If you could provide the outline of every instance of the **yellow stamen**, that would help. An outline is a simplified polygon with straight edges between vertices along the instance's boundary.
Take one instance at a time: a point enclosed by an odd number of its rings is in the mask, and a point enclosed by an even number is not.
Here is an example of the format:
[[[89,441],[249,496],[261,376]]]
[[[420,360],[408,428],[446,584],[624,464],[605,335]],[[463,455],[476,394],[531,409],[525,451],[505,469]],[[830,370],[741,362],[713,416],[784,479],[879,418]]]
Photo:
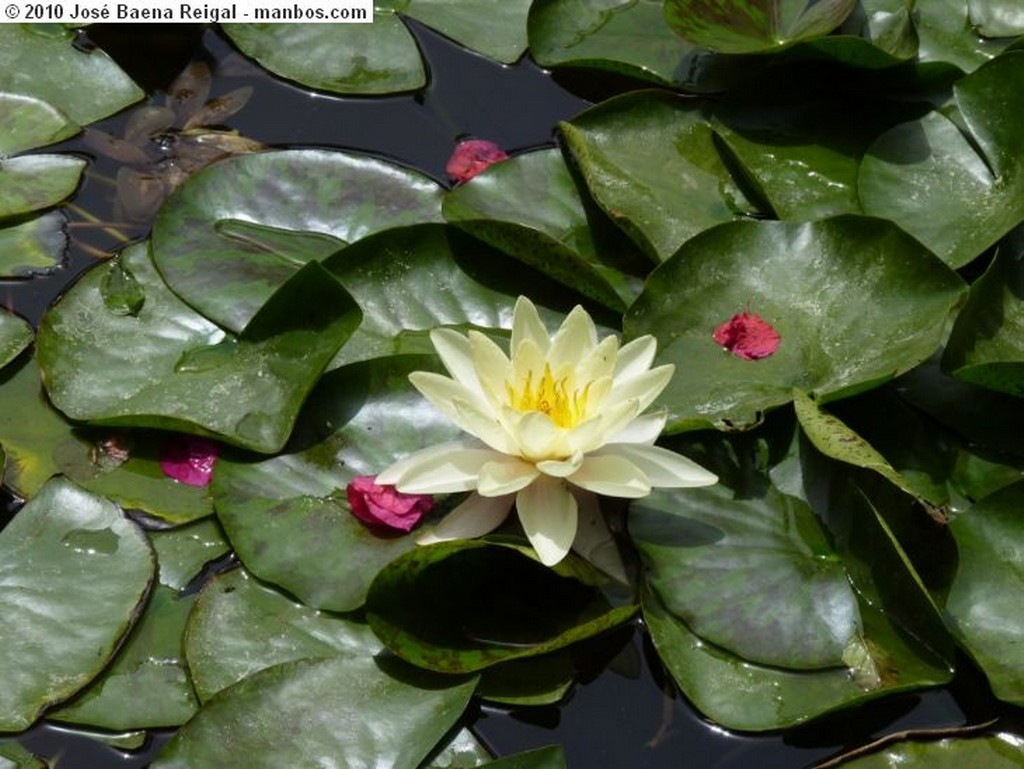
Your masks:
[[[564,428],[570,428],[579,423],[585,415],[586,411],[590,382],[581,390],[574,388],[571,373],[555,379],[548,364],[545,365],[544,373],[538,382],[534,383],[534,371],[529,371],[520,388],[516,388],[510,383],[506,382],[506,389],[510,405],[520,412],[539,411],[545,414],[557,425]]]

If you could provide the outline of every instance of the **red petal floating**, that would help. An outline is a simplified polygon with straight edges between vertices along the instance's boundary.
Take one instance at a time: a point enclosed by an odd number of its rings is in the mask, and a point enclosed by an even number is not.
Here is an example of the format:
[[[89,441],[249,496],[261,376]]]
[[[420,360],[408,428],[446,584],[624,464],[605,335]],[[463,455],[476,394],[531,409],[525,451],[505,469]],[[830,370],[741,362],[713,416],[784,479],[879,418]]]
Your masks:
[[[165,475],[187,485],[203,487],[209,484],[219,451],[219,444],[211,440],[189,435],[180,434],[169,437],[165,442],[161,453],[160,466]]]
[[[398,492],[394,486],[375,484],[375,476],[356,476],[348,485],[346,489],[347,497],[352,513],[363,522],[372,526],[383,526],[405,532],[409,531],[433,508],[434,502],[432,495],[408,494]]]
[[[446,165],[446,171],[453,182],[457,184],[465,182],[472,178],[493,164],[508,157],[500,146],[490,141],[477,139],[470,139],[459,142]]]
[[[781,338],[777,330],[755,313],[742,312],[716,327],[712,337],[714,341],[736,356],[748,360],[765,358],[775,353],[779,346]]]

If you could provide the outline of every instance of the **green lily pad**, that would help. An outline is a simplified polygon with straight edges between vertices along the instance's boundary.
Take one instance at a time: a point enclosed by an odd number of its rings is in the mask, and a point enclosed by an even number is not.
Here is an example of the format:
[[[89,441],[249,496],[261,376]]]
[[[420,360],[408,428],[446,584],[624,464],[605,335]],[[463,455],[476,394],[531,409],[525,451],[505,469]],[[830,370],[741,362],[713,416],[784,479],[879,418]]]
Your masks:
[[[66,222],[64,215],[58,209],[14,224],[10,224],[0,227],[0,277],[22,277],[51,270],[61,262],[66,251],[68,240],[64,227]]]
[[[87,162],[83,159],[66,155],[44,154],[34,154],[5,159],[0,167],[0,220],[20,215],[55,205],[71,195],[77,187]]]
[[[79,125],[85,125],[108,116],[143,98],[144,92],[101,50],[82,51],[73,44],[76,33],[68,28],[56,35],[36,33],[29,24],[0,24],[0,91],[33,97],[48,103]]]
[[[406,27],[392,10],[375,10],[373,24],[329,24],[289,23],[225,24],[222,28],[241,51],[275,74],[313,88],[345,94],[368,95],[417,90],[426,84],[426,72],[414,39]]]
[[[434,357],[406,356],[346,366],[324,377],[311,395],[284,455],[260,461],[242,457],[221,456],[211,486],[218,516],[231,543],[248,570],[261,579],[281,586],[311,607],[345,612],[360,608],[375,574],[391,560],[415,546],[415,536],[383,536],[370,530],[351,514],[344,489],[356,474],[376,475],[396,460],[419,449],[458,438],[460,431],[428,404],[406,379],[412,370],[436,369],[439,365]]]
[[[486,769],[564,769],[567,765],[562,747],[556,745],[544,747],[505,757],[482,765]]]
[[[144,534],[112,504],[78,488],[69,481],[54,478],[28,503],[0,533],[0,602],[7,630],[0,648],[0,669],[6,671],[6,682],[0,693],[0,727],[4,731],[19,731],[31,725],[45,708],[66,699],[84,687],[105,667],[134,620],[147,593],[156,566]]]
[[[968,263],[1024,219],[1024,175],[1020,171],[1024,150],[1021,129],[1010,115],[1024,114],[1024,52],[1009,52],[954,84],[954,102],[965,128],[939,112],[933,112],[916,121],[901,124],[881,135],[870,147],[862,162],[858,183],[865,212],[890,218],[954,268]]]
[[[699,636],[733,654],[757,664],[805,670],[842,666],[847,648],[861,631],[860,612],[840,559],[826,544],[825,535],[804,501],[771,491],[761,499],[739,500],[722,487],[674,493],[658,492],[631,505],[628,528],[647,565],[647,580],[663,605]]]
[[[506,661],[545,654],[623,624],[635,613],[635,605],[613,607],[594,589],[541,565],[512,546],[475,540],[462,540],[419,547],[396,558],[377,575],[367,595],[366,612],[370,626],[391,652],[418,666],[446,673],[475,672]]]
[[[715,146],[711,124],[700,102],[659,91],[628,94],[608,101],[559,126],[591,194],[607,215],[629,235],[656,263],[665,260],[689,238],[714,225],[734,219],[738,209],[747,208]]]
[[[304,264],[327,256],[346,244],[391,227],[441,220],[441,186],[424,175],[367,156],[322,150],[289,150],[236,156],[212,165],[189,178],[161,210],[153,226],[153,261],[173,291],[209,319],[234,332],[239,333],[278,288]],[[319,30],[359,25],[319,25]],[[282,30],[301,25],[279,25]]]
[[[17,93],[0,93],[0,156],[9,156],[16,153],[56,143],[73,135],[81,128],[59,110],[41,99]]]
[[[240,337],[229,336],[179,300],[161,281],[144,244],[127,249],[120,258],[120,268],[131,273],[145,292],[145,301],[137,317],[110,311],[102,292],[103,270],[91,271],[45,314],[36,340],[39,358],[53,404],[71,418],[111,425],[151,426],[209,435],[266,453],[278,451],[285,442],[303,400],[334,354],[357,325],[358,311],[347,292],[314,261],[297,272],[251,320]]]
[[[736,222],[718,226],[688,241],[678,253],[652,273],[642,294],[623,319],[627,339],[650,333],[659,339],[658,362],[675,363],[678,372],[658,400],[669,409],[669,431],[700,427],[747,426],[757,423],[764,411],[791,401],[793,387],[812,393],[822,403],[872,388],[927,359],[941,344],[943,324],[965,290],[960,278],[911,238],[887,221],[854,216],[843,216],[812,223]],[[756,313],[779,332],[782,341],[772,356],[750,361],[719,348],[712,338],[715,328],[744,310]]]
[[[160,584],[179,591],[187,587],[194,578],[198,576],[205,565],[225,555],[230,549],[215,518],[207,518],[188,525],[169,529],[150,531],[149,536],[158,559]]]
[[[186,652],[197,695],[204,703],[218,692],[258,671],[282,663],[300,659],[340,655],[370,657],[382,649],[381,645],[366,624],[345,617],[328,615],[302,605],[251,577],[242,569],[235,569],[210,581],[204,587],[189,623],[186,644]]]
[[[366,657],[338,656],[285,663],[260,671],[216,695],[161,751],[152,769],[172,769],[201,766],[230,766],[241,754],[252,769],[315,765],[325,754],[342,766],[386,766],[392,769],[415,769],[460,717],[474,689],[475,679],[442,677]]]
[[[981,737],[953,737],[937,740],[907,739],[885,747],[865,756],[842,762],[843,766],[852,769],[892,769],[896,767],[912,769],[1018,769],[1024,766],[1024,756],[1018,736],[1010,734],[995,734]]]
[[[959,379],[1017,396],[1024,395],[1024,299],[1021,295],[1023,271],[1020,255],[1013,255],[1002,249],[982,277],[972,285],[966,304],[958,315],[943,355],[942,368]]]
[[[1021,525],[1020,507],[1024,500],[1024,483],[1017,483],[995,493],[957,517],[949,526],[957,544],[958,558],[955,576],[947,597],[945,609],[951,619],[950,626],[963,645],[984,671],[997,698],[1019,705],[1024,703],[1024,664],[1022,660],[1024,617],[1016,599],[1023,586],[1018,564],[1024,553],[1024,529]]]
[[[563,700],[576,681],[577,673],[571,650],[560,649],[544,655],[509,660],[490,667],[483,671],[476,695],[485,701],[508,707],[524,707],[554,705]]]
[[[148,605],[110,667],[69,704],[47,714],[52,720],[116,731],[123,730],[179,726],[192,717],[198,708],[184,658],[183,637],[186,622],[195,600],[194,596],[182,597],[170,588],[158,586],[150,597]]]
[[[980,12],[971,8],[977,0],[932,0],[928,3],[915,3],[914,12],[919,39],[919,59],[922,64],[954,66],[966,73],[970,73],[999,55],[1015,41],[1013,37],[994,39],[983,37],[973,26],[971,20],[972,9],[976,15]]]
[[[665,0],[665,18],[670,28],[692,44],[718,52],[744,54],[778,50],[798,42],[824,36],[842,24],[857,5],[856,0],[723,0]]]
[[[674,84],[685,74],[688,58],[695,48],[686,44],[664,24],[662,0],[537,0],[531,5],[528,25],[531,54],[542,67],[570,66],[602,69],[661,84]]]
[[[443,208],[444,218],[472,235],[613,310],[621,311],[636,297],[627,276],[610,263],[592,234],[582,198],[559,149],[546,149],[519,155],[496,164],[466,183],[446,193]]]
[[[458,730],[449,742],[436,752],[422,765],[421,769],[470,769],[488,764],[492,756],[470,730],[464,727]]]
[[[26,321],[10,312],[0,311],[0,369],[15,359],[33,342],[33,330]]]
[[[533,0],[509,0],[496,4],[489,0],[401,0],[401,13],[423,23],[468,48],[505,64],[510,64],[518,60],[527,49],[527,15]]]
[[[47,764],[30,754],[20,743],[5,740],[0,746],[0,768],[5,769],[47,769]]]
[[[1024,34],[1024,10],[1016,3],[1011,0],[968,0],[969,15],[970,23],[976,32],[985,38],[1016,37]]]

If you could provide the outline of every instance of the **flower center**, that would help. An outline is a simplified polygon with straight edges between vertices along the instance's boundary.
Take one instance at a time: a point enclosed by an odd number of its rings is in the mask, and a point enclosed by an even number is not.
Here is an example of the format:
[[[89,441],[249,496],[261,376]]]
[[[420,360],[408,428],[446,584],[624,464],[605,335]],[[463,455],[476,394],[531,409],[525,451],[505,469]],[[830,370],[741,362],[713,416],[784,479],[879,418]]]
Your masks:
[[[573,427],[581,421],[586,412],[589,384],[581,390],[573,388],[570,374],[556,379],[546,363],[542,377],[535,377],[535,371],[529,371],[519,390],[506,381],[506,388],[511,406],[520,412],[539,411],[545,414],[557,425],[564,428]]]

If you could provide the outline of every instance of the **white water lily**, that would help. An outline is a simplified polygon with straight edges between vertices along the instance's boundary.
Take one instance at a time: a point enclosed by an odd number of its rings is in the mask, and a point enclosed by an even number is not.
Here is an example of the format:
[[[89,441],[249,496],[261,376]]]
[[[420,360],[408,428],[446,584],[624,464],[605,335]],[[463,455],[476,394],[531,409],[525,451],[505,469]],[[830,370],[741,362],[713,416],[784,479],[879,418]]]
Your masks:
[[[578,505],[572,487],[599,494],[625,498],[645,497],[654,487],[676,488],[712,485],[717,477],[683,456],[653,445],[665,424],[665,414],[642,414],[669,382],[675,368],[671,364],[650,368],[657,348],[653,336],[639,337],[620,348],[617,336],[599,339],[592,318],[579,306],[573,309],[553,336],[549,336],[532,301],[521,296],[515,305],[509,355],[482,332],[459,333],[450,329],[435,329],[429,335],[451,378],[430,372],[413,372],[409,380],[436,408],[479,441],[446,443],[420,451],[398,462],[377,476],[376,483],[394,485],[403,493],[424,494],[474,492],[419,540],[420,544],[481,536],[500,526],[514,503],[526,534],[542,562],[552,566],[567,555],[577,534]]]

